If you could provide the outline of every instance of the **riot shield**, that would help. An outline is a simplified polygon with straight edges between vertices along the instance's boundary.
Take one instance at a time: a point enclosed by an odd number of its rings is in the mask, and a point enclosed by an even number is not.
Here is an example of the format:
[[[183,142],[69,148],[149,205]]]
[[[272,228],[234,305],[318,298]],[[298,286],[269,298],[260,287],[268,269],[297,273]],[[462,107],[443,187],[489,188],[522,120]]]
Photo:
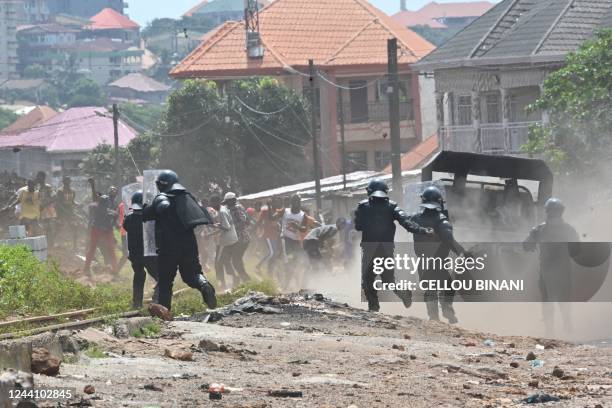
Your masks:
[[[157,177],[163,170],[145,170],[143,173],[143,202],[150,205],[155,197],[159,192],[156,186],[155,181]],[[157,255],[155,239],[155,221],[145,222],[143,225],[144,255],[145,257]]]

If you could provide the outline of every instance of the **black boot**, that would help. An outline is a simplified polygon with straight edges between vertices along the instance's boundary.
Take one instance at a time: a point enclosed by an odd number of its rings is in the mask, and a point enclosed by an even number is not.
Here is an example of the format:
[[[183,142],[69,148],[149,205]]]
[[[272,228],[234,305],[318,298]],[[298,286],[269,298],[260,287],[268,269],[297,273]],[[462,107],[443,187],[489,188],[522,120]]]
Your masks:
[[[215,309],[217,306],[217,301],[215,293],[215,289],[211,283],[202,275],[199,275],[200,291],[202,295],[204,303],[208,306],[209,309]]]

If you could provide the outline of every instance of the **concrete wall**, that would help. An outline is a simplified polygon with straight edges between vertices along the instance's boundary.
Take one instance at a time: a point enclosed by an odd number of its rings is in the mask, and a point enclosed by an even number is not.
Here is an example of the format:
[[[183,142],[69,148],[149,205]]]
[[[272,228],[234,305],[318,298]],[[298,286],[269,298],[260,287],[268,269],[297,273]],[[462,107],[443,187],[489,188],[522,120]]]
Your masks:
[[[434,78],[430,78],[420,75],[418,83],[419,85],[421,116],[422,136],[424,140],[437,132],[436,104],[435,97],[435,82]]]
[[[24,149],[16,153],[11,149],[4,149],[0,150],[0,171],[16,172],[19,176],[27,178],[35,176],[38,171],[50,172],[52,167],[51,158],[42,148],[32,148],[30,149]]]

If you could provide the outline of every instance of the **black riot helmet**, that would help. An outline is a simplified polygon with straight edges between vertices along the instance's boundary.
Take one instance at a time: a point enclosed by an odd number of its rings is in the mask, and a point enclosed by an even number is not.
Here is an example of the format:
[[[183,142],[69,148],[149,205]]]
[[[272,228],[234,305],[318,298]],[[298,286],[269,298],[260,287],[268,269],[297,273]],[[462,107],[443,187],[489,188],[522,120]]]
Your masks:
[[[441,191],[435,186],[430,186],[425,189],[421,195],[422,202],[421,207],[428,209],[442,210],[444,201]]]
[[[377,178],[371,180],[368,184],[366,190],[369,197],[384,198],[388,198],[388,193],[389,189],[387,185],[383,180]]]
[[[559,218],[564,214],[565,207],[561,200],[557,198],[549,198],[546,202],[544,207],[546,214],[548,218]]]
[[[178,175],[174,171],[170,170],[163,170],[158,176],[156,180],[156,185],[159,191],[163,193],[178,189],[184,190],[183,186],[179,184]]]
[[[139,210],[142,209],[143,205],[143,193],[142,191],[138,191],[134,193],[133,194],[131,198],[131,208],[135,210]]]

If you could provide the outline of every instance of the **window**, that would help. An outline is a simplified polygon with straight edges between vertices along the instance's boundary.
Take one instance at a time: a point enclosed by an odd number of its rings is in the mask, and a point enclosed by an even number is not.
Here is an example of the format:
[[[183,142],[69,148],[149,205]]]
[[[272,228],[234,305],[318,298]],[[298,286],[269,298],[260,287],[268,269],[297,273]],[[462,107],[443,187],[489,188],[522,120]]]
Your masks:
[[[388,166],[388,165],[391,161],[391,153],[388,151],[376,151],[375,154],[375,166],[376,170],[381,170]]]
[[[363,123],[368,121],[368,91],[366,86],[367,82],[362,80],[355,80],[353,81],[349,81],[350,93],[350,113],[351,111],[350,119],[351,123]]]
[[[472,125],[473,121],[472,120],[472,103],[471,96],[459,96],[457,102],[457,125]]]
[[[500,106],[500,94],[487,94],[485,100],[486,98],[486,123],[501,123]]]
[[[355,151],[353,152],[347,152],[346,158],[347,166],[347,171],[350,172],[360,171],[367,170],[367,151]]]

